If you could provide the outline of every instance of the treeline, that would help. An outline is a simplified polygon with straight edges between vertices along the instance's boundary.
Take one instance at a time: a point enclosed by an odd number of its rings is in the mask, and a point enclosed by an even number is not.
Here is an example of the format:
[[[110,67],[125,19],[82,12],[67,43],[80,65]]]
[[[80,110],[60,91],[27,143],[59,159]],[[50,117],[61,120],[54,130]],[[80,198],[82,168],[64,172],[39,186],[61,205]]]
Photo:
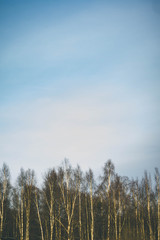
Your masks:
[[[79,166],[73,169],[66,159],[58,169],[50,169],[45,175],[41,189],[37,186],[34,171],[29,169],[25,172],[22,168],[17,179],[16,186],[12,186],[10,182],[10,175],[8,166],[3,164],[0,174],[0,240],[8,237],[12,237],[17,240],[59,240],[63,239],[68,240],[155,240],[160,240],[160,175],[157,168],[155,171],[155,181],[151,184],[151,178],[146,171],[141,181],[119,176],[115,171],[113,163],[109,160],[105,163],[101,176],[96,184],[93,173],[91,169],[84,174]]]

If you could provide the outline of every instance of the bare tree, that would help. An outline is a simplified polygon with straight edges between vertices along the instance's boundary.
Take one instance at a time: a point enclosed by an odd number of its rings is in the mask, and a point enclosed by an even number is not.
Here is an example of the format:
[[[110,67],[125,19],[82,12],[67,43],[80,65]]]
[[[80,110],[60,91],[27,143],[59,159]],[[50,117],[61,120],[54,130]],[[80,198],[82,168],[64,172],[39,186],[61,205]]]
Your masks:
[[[160,175],[158,169],[157,168],[155,169],[156,175],[155,173],[156,184],[158,199],[158,230],[157,228],[158,235],[158,239],[156,240],[160,240]]]
[[[22,168],[20,171],[20,175],[19,175],[17,180],[18,186],[16,188],[17,191],[16,191],[18,203],[18,225],[20,236],[20,240],[24,240],[24,194],[25,178],[25,172]]]
[[[79,166],[74,170],[66,159],[63,164],[58,170],[50,169],[45,176],[42,188],[36,187],[35,181],[34,172],[30,170],[24,171],[22,168],[15,187],[11,187],[7,168],[3,167],[0,171],[0,240],[6,237],[13,237],[19,240],[41,239],[42,240],[58,240],[62,239],[73,240],[77,239],[82,240],[126,240],[130,239],[145,240],[160,240],[160,175],[158,169],[155,170],[155,187],[152,188],[150,175],[146,173],[140,182],[134,179],[131,181],[126,177],[122,177],[115,173],[113,164],[110,160],[105,163],[98,187],[95,183],[93,173],[91,169],[84,175]]]
[[[35,175],[33,170],[32,172],[29,168],[25,173],[25,182],[26,180],[25,184],[24,199],[24,203],[26,214],[26,230],[25,239],[28,240],[29,240],[29,231],[30,219],[30,215],[31,199],[31,195],[33,192],[34,181],[35,181],[34,177]]]
[[[0,172],[0,239],[2,239],[3,230],[4,218],[4,203],[7,193],[7,187],[9,179],[9,170],[7,165],[5,164],[4,163]]]
[[[67,232],[68,240],[71,240],[72,230],[71,226],[72,226],[73,215],[74,213],[76,200],[78,195],[78,187],[79,181],[75,173],[72,169],[67,159],[65,159],[63,168],[60,168],[59,171],[59,185],[61,193],[63,203],[67,217],[67,227],[65,227],[61,220],[61,224],[66,231]]]
[[[39,202],[38,199],[40,194],[38,189],[36,187],[35,189],[35,203],[37,211],[38,218],[41,232],[41,239],[44,240],[44,235],[42,223],[40,212],[39,206]]]
[[[86,177],[89,188],[90,196],[90,200],[91,216],[91,240],[94,240],[94,218],[93,203],[93,188],[94,182],[93,173],[91,169],[90,168],[87,174],[86,172]]]
[[[136,181],[132,181],[131,186],[131,192],[133,197],[135,208],[135,213],[136,229],[136,236],[138,240],[139,233],[139,229],[138,216],[139,212],[138,214],[139,205],[139,201],[138,186],[138,180]]]
[[[79,240],[82,240],[82,208],[81,204],[82,206],[81,199],[82,183],[83,178],[82,177],[82,172],[79,165],[78,165],[76,170],[76,174],[78,183],[78,204],[79,202],[78,206],[79,205],[78,209],[79,215]]]
[[[146,171],[145,174],[145,187],[147,199],[147,207],[148,219],[149,235],[150,240],[154,240],[153,232],[152,228],[151,217],[151,203],[150,199],[151,191],[151,180],[152,179],[148,178],[148,175]]]
[[[50,169],[46,175],[45,178],[45,186],[43,190],[44,199],[48,209],[49,215],[50,236],[50,240],[53,240],[54,233],[54,229],[56,214],[55,207],[56,201],[56,197],[58,197],[57,193],[58,181],[57,174],[55,170],[56,169]],[[56,231],[56,227],[55,225],[55,229]]]
[[[107,216],[108,214],[107,220],[108,218],[107,231],[107,240],[111,239],[110,238],[110,229],[111,213],[111,201],[110,197],[111,191],[111,180],[114,175],[114,166],[112,162],[110,161],[112,160],[108,160],[105,164],[103,170],[103,176],[101,177],[102,181],[102,187],[106,193],[108,205],[108,209]]]

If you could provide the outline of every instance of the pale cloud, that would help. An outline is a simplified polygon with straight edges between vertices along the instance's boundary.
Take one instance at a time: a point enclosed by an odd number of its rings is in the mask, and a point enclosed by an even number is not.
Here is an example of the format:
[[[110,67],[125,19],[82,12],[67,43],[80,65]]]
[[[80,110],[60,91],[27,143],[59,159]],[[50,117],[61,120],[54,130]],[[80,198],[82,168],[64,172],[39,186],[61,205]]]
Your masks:
[[[49,167],[58,166],[65,157],[69,158],[73,165],[80,164],[83,170],[87,170],[90,166],[94,170],[100,169],[108,158],[112,158],[119,170],[123,167],[130,161],[135,164],[144,160],[145,155],[144,146],[151,145],[154,138],[154,128],[150,129],[151,119],[150,115],[153,111],[152,106],[145,96],[137,96],[137,98],[131,97],[127,102],[124,97],[126,89],[118,89],[112,86],[112,90],[106,87],[90,90],[90,92],[85,91],[78,94],[67,99],[55,100],[51,98],[40,99],[33,102],[23,103],[13,106],[8,107],[7,111],[1,114],[1,118],[5,121],[9,121],[10,128],[5,130],[1,135],[1,139],[0,143],[2,147],[0,158],[7,162],[15,171],[16,175],[20,167],[29,168],[34,168],[38,174],[39,178],[41,174]],[[138,146],[140,148],[136,154],[130,156]],[[138,158],[143,155],[142,159]],[[112,96],[112,101],[109,100]]]

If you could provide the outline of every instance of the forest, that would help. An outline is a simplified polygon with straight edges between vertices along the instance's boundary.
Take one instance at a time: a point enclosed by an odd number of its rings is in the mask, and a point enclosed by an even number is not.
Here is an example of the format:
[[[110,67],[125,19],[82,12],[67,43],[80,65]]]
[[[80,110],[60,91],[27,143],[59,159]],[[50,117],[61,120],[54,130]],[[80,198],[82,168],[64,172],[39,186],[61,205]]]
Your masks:
[[[25,170],[21,169],[14,187],[11,183],[9,167],[4,163],[0,170],[0,240],[6,239],[25,240],[126,240],[160,240],[160,174],[156,167],[154,177],[145,171],[141,179],[130,179],[125,176],[119,176],[115,171],[115,167],[111,160],[106,161],[102,169],[102,172],[96,181],[92,169],[84,173],[79,166],[74,169],[66,158],[59,167],[50,169],[45,173],[41,187],[37,184],[35,173],[32,169]]]

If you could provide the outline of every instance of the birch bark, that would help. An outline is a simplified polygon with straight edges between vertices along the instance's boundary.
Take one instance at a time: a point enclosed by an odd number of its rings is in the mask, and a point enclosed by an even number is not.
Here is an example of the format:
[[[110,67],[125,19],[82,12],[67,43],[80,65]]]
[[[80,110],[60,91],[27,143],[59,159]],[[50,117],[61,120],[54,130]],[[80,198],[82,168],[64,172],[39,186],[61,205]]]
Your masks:
[[[151,221],[151,217],[150,202],[150,189],[151,191],[150,187],[150,183],[146,172],[145,177],[145,184],[147,199],[147,206],[148,220],[149,234],[149,236],[150,240],[154,240]]]
[[[3,231],[4,215],[4,203],[6,195],[7,187],[7,179],[5,169],[5,167],[2,172],[2,176],[3,174],[2,179],[3,179],[2,184],[2,191],[0,188],[0,204],[1,202],[0,211],[0,238],[1,240]]]
[[[42,223],[39,209],[38,199],[36,189],[35,191],[35,203],[37,211],[38,218],[40,226],[41,234],[41,239],[44,240],[44,237]]]
[[[160,175],[158,170],[156,167],[155,171],[156,169],[156,177],[155,175],[156,180],[156,184],[158,197],[158,210],[157,208],[158,212],[158,224],[157,228],[158,236],[158,240],[160,240]]]

